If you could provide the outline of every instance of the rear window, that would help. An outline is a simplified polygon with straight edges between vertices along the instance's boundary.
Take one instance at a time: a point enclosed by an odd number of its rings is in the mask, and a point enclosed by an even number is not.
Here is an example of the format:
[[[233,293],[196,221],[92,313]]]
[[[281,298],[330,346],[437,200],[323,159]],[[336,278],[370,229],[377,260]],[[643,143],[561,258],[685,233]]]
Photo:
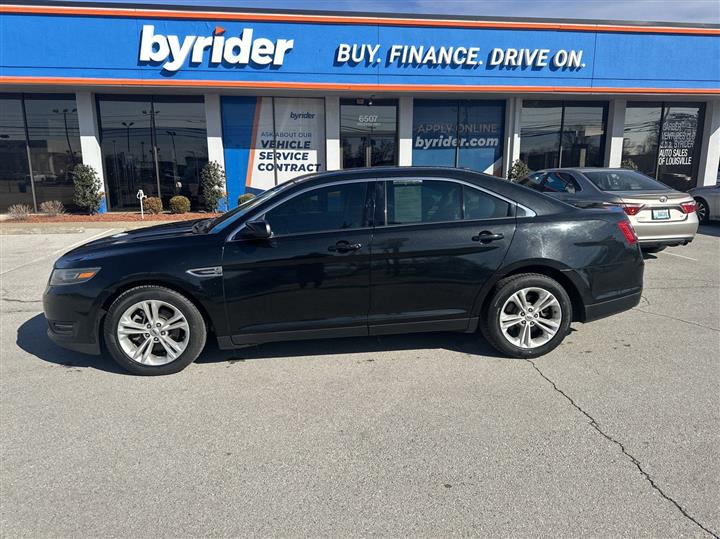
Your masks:
[[[670,190],[668,186],[640,173],[629,170],[625,171],[609,170],[603,171],[586,171],[582,173],[597,187],[603,191],[619,191]]]

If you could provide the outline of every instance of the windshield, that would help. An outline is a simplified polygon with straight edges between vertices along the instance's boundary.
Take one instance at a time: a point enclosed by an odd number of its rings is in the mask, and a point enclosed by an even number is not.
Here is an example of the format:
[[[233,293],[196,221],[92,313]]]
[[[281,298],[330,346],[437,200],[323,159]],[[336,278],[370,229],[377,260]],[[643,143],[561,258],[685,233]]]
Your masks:
[[[228,223],[232,221],[235,217],[239,217],[245,214],[263,202],[270,199],[283,191],[294,183],[293,180],[285,183],[277,185],[270,189],[263,192],[257,196],[247,201],[233,209],[214,219],[207,228],[208,231],[217,229],[221,229]]]
[[[603,191],[638,191],[649,190],[656,191],[660,190],[665,191],[671,190],[668,186],[640,173],[630,170],[600,170],[596,171],[584,171],[583,174],[597,187]]]

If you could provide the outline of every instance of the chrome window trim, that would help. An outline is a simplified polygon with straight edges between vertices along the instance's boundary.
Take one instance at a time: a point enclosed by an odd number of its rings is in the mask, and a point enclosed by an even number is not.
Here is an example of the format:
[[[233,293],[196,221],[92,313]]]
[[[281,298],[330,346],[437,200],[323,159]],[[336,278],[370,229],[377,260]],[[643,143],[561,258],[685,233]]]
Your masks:
[[[373,184],[378,182],[401,181],[441,181],[452,182],[467,186],[504,201],[517,209],[522,209],[526,215],[507,216],[503,217],[470,220],[466,219],[425,223],[384,224],[379,226],[317,231],[311,231],[277,236],[273,235],[273,238],[287,237],[312,234],[319,234],[335,232],[346,232],[360,230],[367,230],[375,228],[406,226],[422,226],[461,222],[488,221],[518,217],[534,217],[538,215],[533,210],[509,198],[467,181],[460,179],[441,177],[430,177],[419,175],[415,178],[407,177],[359,178],[335,181],[302,189],[272,204],[260,214],[262,216],[276,207],[298,196],[313,190],[352,183],[364,183]],[[230,241],[238,241],[237,235],[245,226],[244,222],[228,236]]]

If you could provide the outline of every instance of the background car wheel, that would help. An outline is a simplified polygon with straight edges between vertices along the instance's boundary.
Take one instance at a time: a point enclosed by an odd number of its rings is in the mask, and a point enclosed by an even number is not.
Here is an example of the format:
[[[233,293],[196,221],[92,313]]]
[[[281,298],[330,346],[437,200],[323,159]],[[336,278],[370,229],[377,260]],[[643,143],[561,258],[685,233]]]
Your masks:
[[[668,247],[663,245],[664,246],[651,246],[641,247],[642,252],[651,254],[660,252],[666,249]]]
[[[707,203],[704,199],[700,198],[696,198],[696,212],[698,219],[701,223],[705,223],[709,222],[709,208]]]
[[[508,277],[498,282],[493,292],[481,324],[482,333],[494,348],[506,355],[518,358],[534,358],[547,353],[559,345],[567,334],[572,318],[572,303],[565,289],[555,279],[539,274],[521,274]]]
[[[104,328],[104,336],[107,347],[114,360],[124,368],[132,373],[142,375],[164,375],[178,372],[194,361],[203,349],[206,339],[206,327],[203,317],[195,305],[184,296],[172,290],[158,286],[140,286],[124,292],[112,304],[105,319]]]

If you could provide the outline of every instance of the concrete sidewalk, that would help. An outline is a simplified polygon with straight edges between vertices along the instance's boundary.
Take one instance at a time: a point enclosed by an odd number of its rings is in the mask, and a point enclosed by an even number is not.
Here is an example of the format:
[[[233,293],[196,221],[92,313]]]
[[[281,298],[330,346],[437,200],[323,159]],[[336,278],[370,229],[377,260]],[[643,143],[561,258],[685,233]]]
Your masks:
[[[151,221],[108,221],[86,222],[66,222],[44,223],[22,222],[15,221],[11,222],[6,221],[0,222],[0,235],[39,234],[67,234],[82,233],[88,230],[113,229],[118,231],[141,228],[157,225],[170,223],[176,221]]]

